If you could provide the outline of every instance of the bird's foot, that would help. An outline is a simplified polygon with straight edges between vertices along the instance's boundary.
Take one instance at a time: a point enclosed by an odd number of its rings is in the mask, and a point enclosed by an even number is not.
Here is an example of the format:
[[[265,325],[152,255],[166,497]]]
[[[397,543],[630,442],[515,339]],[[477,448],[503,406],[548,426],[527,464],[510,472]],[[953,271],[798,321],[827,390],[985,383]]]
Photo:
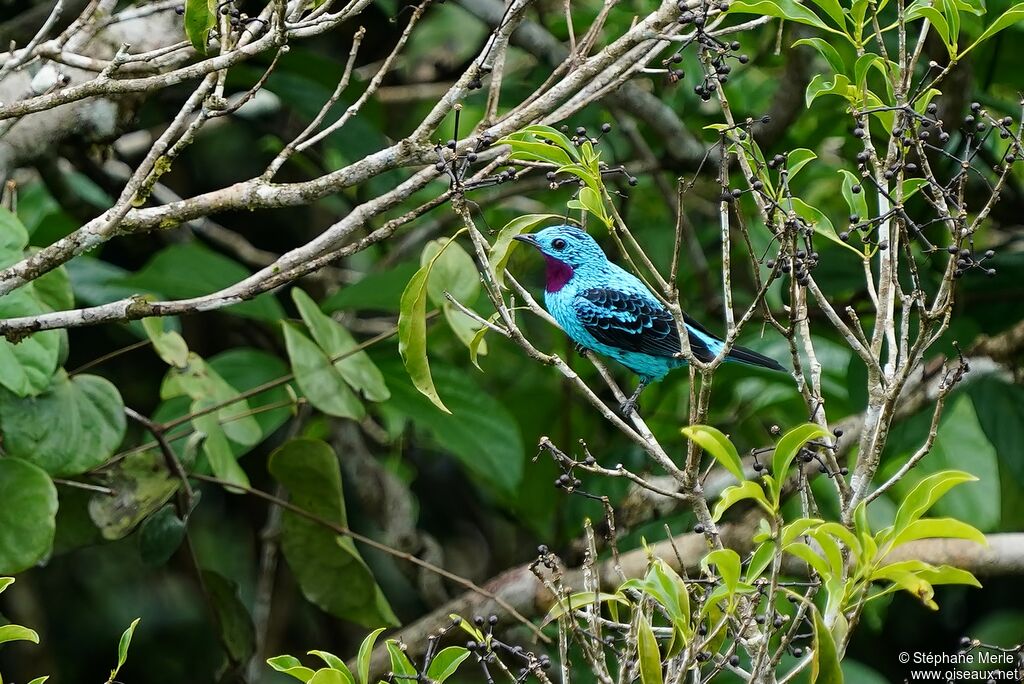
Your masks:
[[[586,357],[589,352],[587,348],[582,345],[578,343],[574,343],[574,348],[575,352],[581,357]]]
[[[620,404],[620,411],[624,417],[629,417],[636,409],[637,403],[636,398],[631,398]]]

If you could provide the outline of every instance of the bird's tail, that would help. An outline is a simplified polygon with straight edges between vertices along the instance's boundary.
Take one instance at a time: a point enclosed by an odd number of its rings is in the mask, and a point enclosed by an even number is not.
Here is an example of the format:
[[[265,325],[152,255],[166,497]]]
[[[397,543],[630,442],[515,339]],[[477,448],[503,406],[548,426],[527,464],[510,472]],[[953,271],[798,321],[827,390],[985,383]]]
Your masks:
[[[740,346],[734,346],[730,351],[727,357],[729,359],[756,366],[767,368],[772,370],[785,372],[787,370],[776,361],[757,352]]]

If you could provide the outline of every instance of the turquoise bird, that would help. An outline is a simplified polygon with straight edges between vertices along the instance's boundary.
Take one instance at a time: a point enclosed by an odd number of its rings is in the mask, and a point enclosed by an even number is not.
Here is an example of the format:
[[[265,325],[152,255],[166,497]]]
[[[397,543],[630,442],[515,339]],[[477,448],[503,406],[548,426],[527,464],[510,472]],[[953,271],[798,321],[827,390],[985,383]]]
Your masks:
[[[536,248],[544,255],[546,263],[545,307],[578,347],[612,358],[636,373],[640,379],[637,389],[621,407],[624,416],[633,413],[639,395],[649,383],[662,380],[670,370],[687,365],[686,360],[677,356],[682,352],[675,318],[638,278],[610,261],[593,238],[581,229],[566,224],[546,228],[536,233],[519,235],[515,238]],[[703,362],[711,361],[723,348],[724,342],[688,316],[683,316],[692,355]],[[734,346],[727,355],[727,359],[777,371],[786,371],[777,361],[745,348]]]

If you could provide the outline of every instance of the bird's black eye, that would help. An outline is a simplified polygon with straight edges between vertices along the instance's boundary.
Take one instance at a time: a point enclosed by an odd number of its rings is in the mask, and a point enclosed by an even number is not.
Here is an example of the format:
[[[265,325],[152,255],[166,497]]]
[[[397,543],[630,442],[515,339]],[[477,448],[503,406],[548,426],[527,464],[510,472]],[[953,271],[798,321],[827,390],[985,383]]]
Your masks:
[[[559,238],[552,241],[552,246],[555,250],[562,251],[566,246],[566,240]]]

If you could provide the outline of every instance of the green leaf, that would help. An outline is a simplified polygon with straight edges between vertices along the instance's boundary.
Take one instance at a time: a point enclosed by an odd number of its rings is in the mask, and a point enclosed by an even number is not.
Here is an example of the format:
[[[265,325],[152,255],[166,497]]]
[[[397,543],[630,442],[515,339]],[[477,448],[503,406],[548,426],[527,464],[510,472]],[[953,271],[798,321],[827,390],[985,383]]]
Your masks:
[[[811,684],[843,684],[844,678],[840,663],[840,657],[831,633],[817,608],[812,607],[814,625],[813,630],[812,649],[813,653],[811,667]]]
[[[374,645],[378,637],[386,628],[378,628],[373,631],[364,638],[359,648],[357,656],[357,668],[358,680],[357,684],[370,684],[369,675],[370,664]]]
[[[320,347],[286,321],[282,321],[281,325],[285,340],[288,355],[298,387],[314,407],[330,415],[358,420],[365,416],[365,407],[346,382],[338,369]]]
[[[0,338],[0,385],[21,397],[42,393],[50,384],[51,378],[57,368],[63,331],[51,330],[30,334],[16,344],[4,338]],[[36,297],[32,284],[27,284],[0,298],[0,319],[4,319],[38,315],[48,310]]]
[[[426,302],[428,288],[427,284],[432,267],[444,252],[446,247],[453,243],[458,234],[455,235],[420,268],[409,282],[402,296],[398,325],[399,331],[399,351],[405,367],[417,390],[429,399],[437,408],[446,413],[451,413],[442,401],[435,388],[426,351]]]
[[[946,18],[940,10],[932,6],[921,4],[915,4],[910,7],[906,13],[906,20],[910,21],[922,18],[928,19],[931,23],[933,29],[941,39],[950,57],[953,58],[957,57],[957,47],[951,40],[950,28]],[[965,54],[970,48],[964,51]]]
[[[0,577],[0,593],[3,593],[3,591],[15,582],[15,578],[11,577]]]
[[[788,153],[786,166],[790,180],[796,177],[800,170],[811,161],[817,158],[817,155],[811,150],[804,148],[798,148]]]
[[[813,76],[805,91],[805,106],[809,108],[814,101],[819,97],[823,95],[836,95],[842,97],[848,101],[856,100],[851,93],[852,85],[849,79],[844,75],[840,74],[836,74],[832,80],[828,80],[827,75],[818,73]]]
[[[160,566],[167,562],[183,541],[186,531],[186,525],[184,521],[177,517],[173,506],[166,505],[144,521],[139,531],[138,542],[140,557],[145,564],[153,567]]]
[[[241,393],[275,380],[287,374],[289,368],[279,357],[258,349],[242,347],[236,347],[209,358],[208,364],[229,386]],[[290,407],[281,405],[292,397],[284,386],[277,386],[249,397],[246,402],[259,428],[259,437],[254,441],[259,444],[290,418],[291,414]],[[232,441],[232,447],[238,457],[249,449]],[[279,407],[269,410],[261,410],[272,404]]]
[[[161,250],[137,272],[112,281],[110,284],[173,299],[185,299],[207,295],[233,285],[251,275],[250,271],[235,261],[204,246],[198,241],[173,244]],[[285,317],[284,310],[272,294],[264,293],[251,300],[225,307],[225,311],[253,319],[274,323]]]
[[[845,35],[839,31],[830,27],[811,10],[791,0],[739,0],[731,3],[728,10],[730,14],[752,14],[772,16],[816,27],[834,34]]]
[[[822,520],[813,518],[800,518],[786,525],[783,529],[780,538],[780,542],[784,547],[796,539],[806,534],[809,529],[816,527],[822,524]]]
[[[918,576],[932,585],[962,585],[973,586],[977,588],[982,588],[981,584],[973,574],[968,571],[958,568],[946,565],[939,566],[930,566],[922,569],[917,572]]]
[[[802,542],[797,542],[787,545],[783,551],[803,560],[817,572],[822,579],[827,581],[832,578],[830,567],[824,558],[808,545]]]
[[[469,651],[462,647],[452,646],[444,649],[437,653],[431,662],[426,674],[429,679],[441,684],[455,673],[462,662],[466,660],[470,655]]]
[[[205,407],[216,405],[224,405],[213,413],[226,436],[231,440],[241,445],[252,446],[259,442],[263,435],[259,422],[251,415],[251,409],[247,401],[239,398],[239,391],[222,378],[218,372],[195,353],[189,352],[186,368],[182,369],[172,368],[165,377],[161,387],[161,398],[168,399],[178,396],[186,395],[192,399],[191,413],[195,413]],[[197,426],[197,430],[206,431]]]
[[[639,623],[637,648],[641,684],[662,684],[663,680],[660,651],[650,623],[646,616],[641,616]]]
[[[820,525],[814,532],[827,534],[838,539],[857,557],[862,556],[862,546],[856,535],[855,535],[847,528],[835,522],[828,522]]]
[[[183,337],[177,331],[165,331],[163,319],[158,317],[144,318],[141,323],[156,352],[164,362],[171,366],[185,369],[188,359],[188,347]]]
[[[861,180],[853,173],[845,169],[840,169],[839,172],[843,177],[841,191],[849,209],[851,215],[857,215],[861,221],[866,221],[870,216],[865,193],[863,191],[854,195],[852,191],[852,187],[861,183]]]
[[[32,566],[49,554],[52,547],[55,531],[55,519],[58,505],[56,488],[48,475],[39,467],[17,458],[5,457],[0,459],[0,516],[0,574],[15,574]]]
[[[322,668],[314,673],[313,677],[309,680],[309,684],[346,684],[343,673],[331,668]]]
[[[758,545],[753,554],[748,564],[745,576],[745,581],[751,584],[763,574],[765,570],[772,561],[775,554],[775,545],[770,539]]]
[[[330,668],[341,672],[343,678],[346,684],[354,684],[354,679],[352,674],[348,667],[341,658],[331,653],[320,650],[312,650],[307,653],[320,657]]]
[[[417,671],[403,651],[400,644],[394,640],[388,640],[385,645],[390,658],[391,666],[391,672],[401,678],[416,677]]]
[[[590,186],[581,189],[578,198],[581,207],[588,211],[606,224],[610,223],[610,219],[601,197],[599,193]]]
[[[717,549],[707,554],[701,561],[702,568],[708,573],[710,565],[715,565],[719,577],[730,594],[735,592],[739,585],[741,562],[739,555],[733,549]]]
[[[0,424],[7,453],[33,463],[54,475],[71,476],[85,472],[107,461],[120,444],[125,434],[126,424],[123,402],[117,388],[103,377],[82,374],[71,378],[61,369],[53,377],[53,381],[46,392],[35,397],[19,397],[0,389]]]
[[[208,413],[193,419],[192,423],[196,431],[204,434],[205,438],[202,444],[202,448],[213,473],[217,478],[242,487],[249,487],[249,480],[245,472],[238,463],[235,455],[230,447],[226,433],[222,426],[218,421],[217,413]],[[195,410],[201,410],[207,407],[204,402],[198,402],[195,406]],[[228,492],[242,494],[244,490],[227,487]]]
[[[580,156],[576,146],[572,144],[568,137],[563,134],[553,127],[545,125],[533,125],[523,128],[521,132],[532,135],[543,140],[547,140],[555,144],[562,149],[566,151],[570,158],[576,161],[580,160]]]
[[[303,682],[307,682],[314,676],[314,671],[310,668],[301,665],[299,660],[294,657],[289,655],[281,655],[267,659],[267,664],[274,670],[291,676]]]
[[[136,618],[122,634],[119,641],[117,663],[116,667],[112,670],[110,678],[111,680],[115,679],[117,674],[126,662],[128,653],[135,629],[139,623],[141,618]]]
[[[352,335],[339,323],[323,313],[306,293],[297,288],[293,288],[292,297],[304,322],[309,329],[314,339],[334,365],[341,377],[356,391],[361,393],[366,399],[376,402],[385,401],[390,395],[382,375],[365,350],[355,351],[358,345]]]
[[[825,12],[835,23],[840,30],[845,30],[845,16],[838,0],[812,0],[812,2]]]
[[[256,638],[254,625],[247,609],[239,597],[238,584],[213,571],[203,570],[202,577],[210,603],[216,616],[216,624],[230,660],[235,663],[247,663],[255,651]]]
[[[195,49],[202,55],[207,54],[207,44],[210,31],[215,27],[217,19],[216,8],[216,0],[186,0],[185,7],[184,21],[185,33]]]
[[[891,543],[891,548],[916,540],[928,538],[954,538],[971,540],[984,546],[989,545],[985,535],[976,528],[968,524],[952,518],[926,518],[913,521],[894,537]]]
[[[901,534],[911,523],[917,520],[923,515],[943,496],[952,488],[965,482],[978,481],[976,477],[967,472],[950,470],[939,472],[924,478],[916,485],[904,499],[898,509],[893,527],[897,535]]]
[[[990,25],[985,30],[977,40],[976,40],[961,53],[961,57],[989,39],[997,33],[1019,22],[1024,21],[1024,3],[1018,3],[1007,10],[1002,14]]]
[[[797,215],[813,227],[814,232],[854,252],[859,258],[864,259],[863,255],[859,250],[840,239],[831,221],[823,212],[796,197],[788,199]]]
[[[793,43],[793,47],[804,45],[810,46],[817,50],[825,59],[831,68],[834,74],[844,74],[846,70],[845,63],[839,52],[828,42],[820,38],[806,38],[798,40]]]
[[[282,523],[282,550],[303,593],[308,600],[331,614],[368,626],[399,624],[386,599],[350,538],[340,537],[331,529],[294,513],[285,511]],[[338,459],[331,447],[319,440],[295,438],[271,453],[268,466],[271,475],[288,490],[293,504],[323,520],[344,528],[347,523]]]
[[[18,216],[5,208],[0,208],[0,253],[18,253],[18,257],[27,244],[29,237],[28,233]],[[11,259],[5,260],[14,263]],[[4,266],[11,265],[5,262]]]
[[[39,635],[33,630],[19,625],[11,624],[0,626],[0,644],[12,641],[28,641],[39,644]]]
[[[392,390],[392,399],[381,406],[411,420],[417,428],[427,433],[443,448],[451,453],[471,475],[508,498],[513,496],[522,478],[525,455],[522,434],[515,418],[492,394],[482,390],[464,370],[440,364],[434,371],[434,377],[444,392],[451,409],[451,414],[439,414],[413,386],[397,364],[391,362],[380,364]]]
[[[660,558],[656,558],[646,577],[645,586],[649,594],[662,605],[674,625],[685,640],[689,640],[693,632],[691,624],[690,603],[687,588],[681,577]],[[620,601],[627,605],[627,601]]]
[[[765,495],[764,491],[758,483],[748,480],[740,484],[727,487],[722,493],[714,508],[713,519],[717,523],[727,510],[740,501],[748,499],[753,499],[770,515],[774,514],[774,508]]]
[[[449,293],[455,300],[465,305],[470,305],[478,298],[480,291],[479,275],[472,257],[457,243],[448,244],[443,238],[426,243],[421,254],[421,266],[426,266],[433,262],[427,282],[427,291],[430,301],[444,312],[449,325],[463,343],[469,344],[479,325],[464,313],[453,308],[444,293]]]
[[[682,433],[706,451],[742,483],[745,479],[742,462],[735,447],[725,434],[713,427],[698,425],[683,428]]]
[[[514,152],[508,158],[512,160],[537,161],[551,164],[556,166],[560,166],[572,163],[572,161],[566,152],[560,147],[546,143],[532,141],[528,140],[516,139],[514,134],[500,140],[499,144],[508,144]]]
[[[773,500],[778,503],[782,485],[787,475],[790,465],[800,450],[808,441],[828,436],[828,432],[818,425],[813,423],[805,423],[787,432],[778,442],[772,456],[772,473],[775,479],[773,490]]]
[[[510,221],[502,227],[489,250],[488,259],[494,281],[502,288],[504,284],[504,272],[513,249],[517,246],[518,242],[513,239],[517,236],[532,231],[540,224],[548,220],[562,219],[559,215],[551,214],[528,214],[516,218]]]
[[[545,625],[573,611],[597,604],[614,601],[628,606],[629,602],[620,594],[612,594],[601,592],[586,591],[572,594],[567,597],[558,599],[548,612],[543,621]]]
[[[61,266],[46,273],[32,281],[32,288],[37,299],[47,308],[56,311],[66,310],[73,308],[75,302],[67,269]],[[34,249],[29,251],[34,254]]]

